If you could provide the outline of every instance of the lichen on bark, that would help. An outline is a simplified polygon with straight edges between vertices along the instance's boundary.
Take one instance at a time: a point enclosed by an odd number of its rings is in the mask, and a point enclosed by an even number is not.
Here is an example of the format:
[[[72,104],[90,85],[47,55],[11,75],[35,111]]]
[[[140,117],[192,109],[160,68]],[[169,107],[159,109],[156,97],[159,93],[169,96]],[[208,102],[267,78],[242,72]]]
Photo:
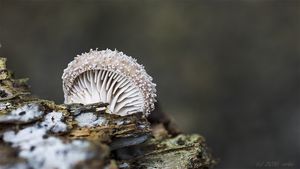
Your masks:
[[[147,118],[143,113],[139,113],[123,116],[108,113],[108,104],[103,103],[99,103],[87,105],[77,104],[56,104],[55,102],[34,97],[30,93],[27,83],[27,79],[14,79],[12,74],[6,67],[6,59],[0,57],[0,168],[8,169],[19,168],[122,168],[212,168],[215,163],[206,145],[204,138],[198,134],[189,135],[181,134],[172,120],[158,108]]]

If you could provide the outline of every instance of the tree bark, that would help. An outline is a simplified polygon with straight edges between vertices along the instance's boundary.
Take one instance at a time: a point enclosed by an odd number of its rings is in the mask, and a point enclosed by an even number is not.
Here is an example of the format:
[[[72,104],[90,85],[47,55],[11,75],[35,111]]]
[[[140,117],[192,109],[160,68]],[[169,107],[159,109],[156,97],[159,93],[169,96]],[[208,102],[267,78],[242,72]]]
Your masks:
[[[169,116],[161,111],[158,105],[155,111],[147,118],[141,113],[125,116],[121,116],[110,114],[106,112],[107,104],[101,103],[89,105],[74,104],[72,105],[56,104],[52,101],[40,99],[32,96],[29,92],[26,79],[14,79],[12,73],[6,69],[6,59],[0,57],[0,156],[0,168],[8,169],[13,168],[56,168],[88,168],[159,168],[163,169],[168,168],[172,169],[177,168],[198,168],[203,169],[212,168],[216,162],[212,157],[203,137],[197,134],[187,135],[181,133]],[[55,165],[60,159],[58,154],[56,160],[49,161],[50,154],[44,153],[39,156],[39,160],[36,160],[37,150],[48,151],[47,146],[51,139],[57,141],[53,143],[53,150],[56,144],[60,144],[55,153],[64,152],[67,160],[63,161],[63,166]],[[74,149],[78,149],[79,154],[86,153],[87,157],[75,160]],[[83,148],[73,141],[80,141],[88,146]],[[31,133],[41,131],[47,133],[42,135],[40,141],[38,134]],[[28,148],[26,146],[36,139],[35,145]],[[20,135],[30,129],[32,131],[22,136]],[[75,148],[68,149],[69,145],[75,146]],[[85,120],[90,121],[90,123],[85,123]]]

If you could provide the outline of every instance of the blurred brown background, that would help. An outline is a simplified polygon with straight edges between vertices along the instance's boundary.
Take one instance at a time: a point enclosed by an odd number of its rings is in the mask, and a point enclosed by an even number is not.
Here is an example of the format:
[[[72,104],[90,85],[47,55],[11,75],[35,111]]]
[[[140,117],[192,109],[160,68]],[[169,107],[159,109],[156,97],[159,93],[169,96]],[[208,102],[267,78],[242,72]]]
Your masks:
[[[29,77],[33,93],[47,99],[52,99],[60,103],[64,102],[61,84],[61,77],[63,70],[76,54],[88,51],[92,48],[104,49],[109,48],[119,50],[138,59],[153,77],[158,86],[158,95],[164,111],[170,112],[181,128],[188,133],[199,133],[205,136],[215,156],[220,157],[220,163],[217,168],[234,169],[269,168],[267,163],[278,162],[277,168],[300,168],[300,6],[300,0],[263,1],[250,0],[246,1],[202,1],[190,0],[184,1],[132,0],[126,1],[122,0],[56,1],[40,0],[6,1],[0,0],[0,55],[8,58],[9,68],[13,70],[18,77]]]

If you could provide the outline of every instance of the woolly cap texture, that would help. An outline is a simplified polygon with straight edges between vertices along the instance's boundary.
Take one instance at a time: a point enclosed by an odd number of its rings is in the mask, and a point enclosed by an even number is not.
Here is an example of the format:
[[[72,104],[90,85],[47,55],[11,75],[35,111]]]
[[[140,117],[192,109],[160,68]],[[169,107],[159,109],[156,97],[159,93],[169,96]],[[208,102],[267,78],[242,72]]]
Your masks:
[[[112,113],[121,115],[125,115],[140,112],[144,112],[147,116],[154,108],[154,102],[156,102],[156,86],[152,81],[152,77],[147,74],[143,66],[137,63],[136,59],[133,58],[115,50],[113,51],[108,49],[99,51],[90,49],[90,52],[77,55],[64,71],[62,78],[63,80],[63,89],[66,104],[76,103],[89,104],[100,102],[109,103],[109,108]]]

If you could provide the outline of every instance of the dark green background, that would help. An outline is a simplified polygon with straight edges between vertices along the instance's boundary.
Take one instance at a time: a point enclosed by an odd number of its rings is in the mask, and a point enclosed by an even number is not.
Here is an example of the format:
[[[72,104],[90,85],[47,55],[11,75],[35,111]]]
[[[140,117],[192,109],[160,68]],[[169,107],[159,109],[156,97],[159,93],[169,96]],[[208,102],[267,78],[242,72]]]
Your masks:
[[[300,0],[263,1],[254,0],[226,1],[198,1],[194,0],[170,1],[146,0],[124,1],[120,0],[58,1],[39,0],[7,1],[0,0],[0,55],[8,58],[10,68],[16,73],[17,77],[29,77],[33,93],[44,98],[56,100],[59,104],[63,102],[63,96],[61,84],[61,77],[63,70],[76,54],[88,51],[92,48],[104,49],[109,48],[119,50],[138,59],[153,77],[158,89],[158,95],[164,111],[171,113],[181,128],[188,133],[199,133],[205,136],[214,155],[220,158],[220,163],[217,168],[239,169],[262,168],[266,162],[278,162],[280,166],[290,162],[294,166],[288,168],[300,168],[300,87]]]

